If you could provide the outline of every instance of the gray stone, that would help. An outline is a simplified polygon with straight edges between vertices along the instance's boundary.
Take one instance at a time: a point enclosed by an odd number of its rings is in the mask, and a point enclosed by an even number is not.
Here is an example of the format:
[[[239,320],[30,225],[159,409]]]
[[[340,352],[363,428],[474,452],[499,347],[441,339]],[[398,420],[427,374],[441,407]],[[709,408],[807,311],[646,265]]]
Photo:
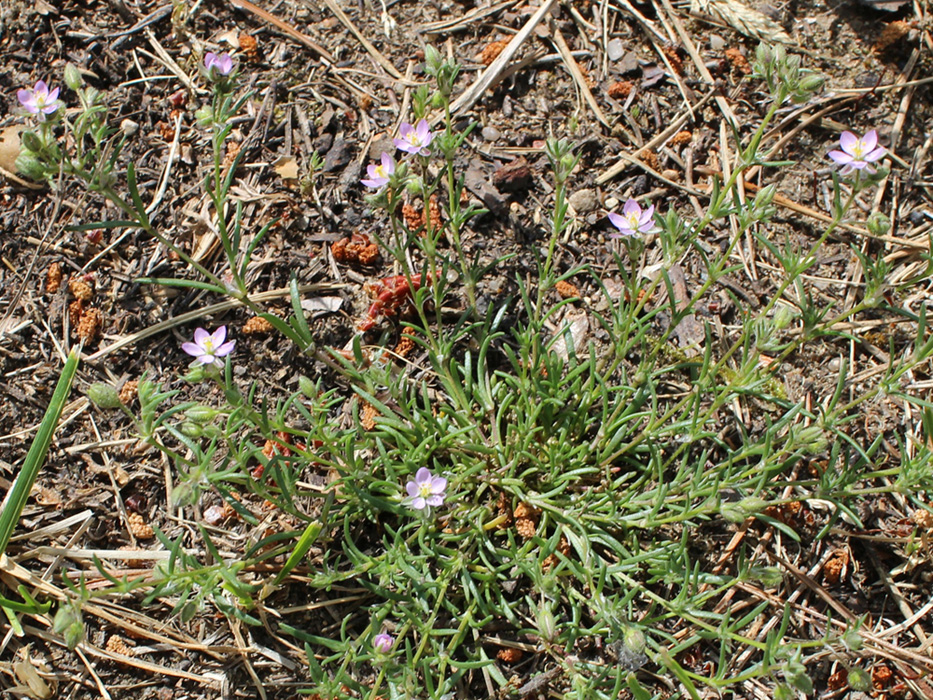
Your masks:
[[[582,189],[573,193],[569,198],[569,202],[578,213],[586,213],[594,211],[598,206],[599,202],[595,191],[591,189]]]

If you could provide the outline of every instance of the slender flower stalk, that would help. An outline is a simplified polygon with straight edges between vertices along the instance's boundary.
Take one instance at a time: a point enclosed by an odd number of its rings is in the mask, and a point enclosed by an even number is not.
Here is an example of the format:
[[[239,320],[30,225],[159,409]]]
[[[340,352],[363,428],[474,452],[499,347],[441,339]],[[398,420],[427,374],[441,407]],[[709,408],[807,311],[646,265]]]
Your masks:
[[[226,337],[226,326],[221,326],[212,334],[201,328],[196,329],[194,335],[194,342],[187,342],[182,345],[182,350],[188,354],[196,357],[195,361],[203,365],[211,365],[222,369],[224,362],[222,358],[234,351],[235,341],[224,342]]]

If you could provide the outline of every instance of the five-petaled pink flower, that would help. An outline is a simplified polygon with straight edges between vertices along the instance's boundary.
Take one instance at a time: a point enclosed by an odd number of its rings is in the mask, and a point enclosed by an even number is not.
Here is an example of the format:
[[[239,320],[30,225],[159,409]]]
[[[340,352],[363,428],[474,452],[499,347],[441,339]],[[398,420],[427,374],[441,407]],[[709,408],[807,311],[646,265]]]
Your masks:
[[[415,127],[408,123],[402,123],[399,129],[400,137],[393,140],[394,145],[399,149],[406,152],[414,154],[419,154],[423,156],[430,156],[430,150],[427,148],[433,140],[433,134],[430,130],[430,126],[426,119],[422,119]]]
[[[187,342],[182,345],[183,351],[195,357],[197,362],[203,365],[212,365],[222,369],[224,362],[221,358],[231,353],[235,345],[235,341],[224,342],[226,337],[226,326],[221,326],[212,335],[202,328],[196,328],[194,335],[194,342]]]
[[[368,165],[367,169],[368,179],[362,179],[361,183],[367,187],[376,188],[382,187],[389,182],[391,177],[395,172],[396,164],[392,156],[384,152],[381,155],[381,163],[378,165],[372,164]]]
[[[422,510],[432,506],[438,506],[442,504],[446,495],[447,479],[443,477],[434,477],[426,467],[422,467],[416,472],[415,479],[406,483],[406,489],[410,499],[410,505],[413,509]]]
[[[53,113],[61,106],[61,102],[57,99],[61,88],[57,87],[50,91],[45,81],[39,80],[35,85],[33,89],[22,89],[18,90],[17,95],[19,101],[24,108],[31,114],[36,114],[39,121],[44,121],[46,116]]]
[[[229,76],[233,70],[234,66],[233,60],[229,53],[216,54],[212,52],[207,52],[204,58],[204,66],[209,76],[213,77],[213,72],[215,69],[220,76]]]
[[[387,633],[383,632],[375,636],[372,641],[372,644],[375,650],[381,653],[386,654],[390,652],[394,644],[394,638]]]
[[[864,170],[868,174],[873,174],[877,171],[872,164],[882,158],[888,152],[885,148],[877,146],[878,139],[876,130],[872,130],[860,138],[852,132],[844,131],[840,137],[840,146],[842,150],[834,150],[829,152],[829,157],[836,163],[844,167],[840,171],[842,175],[847,175],[854,170]]]
[[[654,206],[650,206],[644,211],[634,199],[629,198],[624,205],[622,214],[610,213],[608,217],[613,225],[618,229],[619,233],[609,235],[613,238],[622,236],[631,237],[652,233],[656,228],[653,220]]]

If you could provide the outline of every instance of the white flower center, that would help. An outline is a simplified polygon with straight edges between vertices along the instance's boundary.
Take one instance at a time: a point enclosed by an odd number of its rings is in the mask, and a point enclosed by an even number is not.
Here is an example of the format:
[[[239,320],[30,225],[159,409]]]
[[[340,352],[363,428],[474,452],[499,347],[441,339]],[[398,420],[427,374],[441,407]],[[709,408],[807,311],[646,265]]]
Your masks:
[[[432,495],[432,488],[431,483],[429,480],[428,482],[424,482],[419,485],[419,494],[422,498],[426,498]]]
[[[375,173],[376,177],[383,178],[387,178],[388,176],[385,169],[382,165],[377,165],[375,168]]]
[[[627,216],[628,223],[630,228],[634,229],[638,229],[640,222],[640,217],[638,213],[632,212]]]
[[[207,354],[213,354],[215,351],[214,345],[212,339],[208,338],[203,342],[202,347],[206,355]]]
[[[867,149],[864,143],[861,139],[858,139],[853,147],[853,151],[852,156],[857,160],[861,160],[866,153]]]
[[[421,141],[416,132],[412,131],[413,132],[409,132],[407,139],[412,145],[420,145]]]

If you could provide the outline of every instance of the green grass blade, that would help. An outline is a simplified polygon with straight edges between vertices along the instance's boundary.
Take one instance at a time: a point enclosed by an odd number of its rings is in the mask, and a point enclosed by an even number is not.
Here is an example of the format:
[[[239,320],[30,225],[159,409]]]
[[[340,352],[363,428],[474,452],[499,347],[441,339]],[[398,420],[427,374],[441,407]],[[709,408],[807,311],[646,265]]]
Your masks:
[[[3,502],[0,512],[0,555],[4,552],[15,529],[25,504],[49,450],[53,436],[63,409],[69,395],[78,364],[77,350],[72,350],[65,364],[47,410],[18,475]]]

